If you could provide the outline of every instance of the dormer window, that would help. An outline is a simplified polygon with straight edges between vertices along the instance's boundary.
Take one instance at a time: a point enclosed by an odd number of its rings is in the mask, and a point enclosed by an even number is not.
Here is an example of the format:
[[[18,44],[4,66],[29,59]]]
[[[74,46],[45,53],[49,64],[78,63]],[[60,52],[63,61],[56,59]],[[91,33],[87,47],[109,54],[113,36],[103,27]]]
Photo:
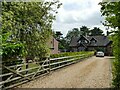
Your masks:
[[[96,39],[92,38],[90,41],[90,43],[94,44],[98,41]]]
[[[85,44],[83,43],[87,44],[89,42],[86,40],[80,40],[79,43],[82,43]]]
[[[90,41],[93,43],[96,43],[96,41],[94,40]]]
[[[89,40],[85,37],[81,35],[81,36],[78,41],[79,45],[80,43],[84,44],[88,44],[89,42]]]
[[[88,43],[87,39],[86,41],[85,39],[85,43]]]

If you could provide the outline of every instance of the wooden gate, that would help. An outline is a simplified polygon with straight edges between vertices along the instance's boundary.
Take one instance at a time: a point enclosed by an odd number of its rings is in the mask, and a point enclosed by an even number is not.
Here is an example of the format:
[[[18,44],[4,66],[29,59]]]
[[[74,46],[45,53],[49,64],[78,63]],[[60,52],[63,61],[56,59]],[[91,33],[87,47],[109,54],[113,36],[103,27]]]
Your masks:
[[[89,57],[83,54],[81,55],[70,56],[64,57],[49,59],[48,57],[47,59],[39,62],[32,61],[32,62],[25,63],[23,62],[20,64],[15,65],[11,66],[9,66],[1,65],[2,69],[5,69],[9,71],[8,73],[0,74],[0,78],[4,79],[0,82],[0,87],[6,89],[14,87],[21,84],[32,80],[39,77],[47,74],[50,73],[51,70],[54,70],[68,65],[79,62],[80,61],[84,58]],[[30,67],[26,69],[25,66],[27,65]]]

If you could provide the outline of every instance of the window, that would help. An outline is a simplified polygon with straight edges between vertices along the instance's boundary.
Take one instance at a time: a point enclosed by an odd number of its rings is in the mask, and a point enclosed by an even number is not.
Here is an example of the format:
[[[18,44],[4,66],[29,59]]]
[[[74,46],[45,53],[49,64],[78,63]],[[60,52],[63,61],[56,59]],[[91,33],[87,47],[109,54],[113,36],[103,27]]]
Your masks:
[[[91,43],[94,44],[97,42],[95,40],[91,40]]]
[[[93,40],[90,42],[94,43],[97,41]]]
[[[87,44],[89,42],[86,40],[80,40],[79,43],[83,43]]]
[[[89,43],[94,44],[97,42],[93,37],[90,41],[92,41]]]
[[[54,49],[54,38],[51,40],[50,49]]]
[[[86,41],[85,39],[85,43],[88,43],[87,39]]]

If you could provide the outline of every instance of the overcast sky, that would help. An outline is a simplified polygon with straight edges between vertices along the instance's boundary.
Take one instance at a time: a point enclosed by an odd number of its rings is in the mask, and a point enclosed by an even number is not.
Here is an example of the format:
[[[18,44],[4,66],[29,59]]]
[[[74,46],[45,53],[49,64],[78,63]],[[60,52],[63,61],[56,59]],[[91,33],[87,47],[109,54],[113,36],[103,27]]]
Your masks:
[[[84,25],[92,29],[94,26],[95,28],[95,26],[100,28],[106,32],[105,28],[104,27],[101,23],[102,20],[103,22],[103,17],[101,17],[100,9],[100,5],[97,4],[102,0],[60,0],[60,1],[63,5],[61,7],[58,11],[58,13],[56,17],[56,19],[53,24],[53,30],[56,31],[61,31],[63,33],[64,37],[70,29],[71,30],[74,28],[78,28]]]

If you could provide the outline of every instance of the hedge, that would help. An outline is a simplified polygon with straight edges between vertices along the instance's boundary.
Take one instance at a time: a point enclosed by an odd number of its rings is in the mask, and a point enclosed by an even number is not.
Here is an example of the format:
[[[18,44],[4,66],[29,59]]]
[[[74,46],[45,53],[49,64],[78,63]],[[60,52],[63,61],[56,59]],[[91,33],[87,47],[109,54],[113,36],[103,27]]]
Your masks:
[[[87,56],[95,55],[94,54],[94,52],[92,51],[83,51],[79,52],[68,52],[56,54],[52,54],[51,53],[50,58],[55,58],[68,56],[72,56],[82,54],[80,55],[85,54],[87,58]]]

